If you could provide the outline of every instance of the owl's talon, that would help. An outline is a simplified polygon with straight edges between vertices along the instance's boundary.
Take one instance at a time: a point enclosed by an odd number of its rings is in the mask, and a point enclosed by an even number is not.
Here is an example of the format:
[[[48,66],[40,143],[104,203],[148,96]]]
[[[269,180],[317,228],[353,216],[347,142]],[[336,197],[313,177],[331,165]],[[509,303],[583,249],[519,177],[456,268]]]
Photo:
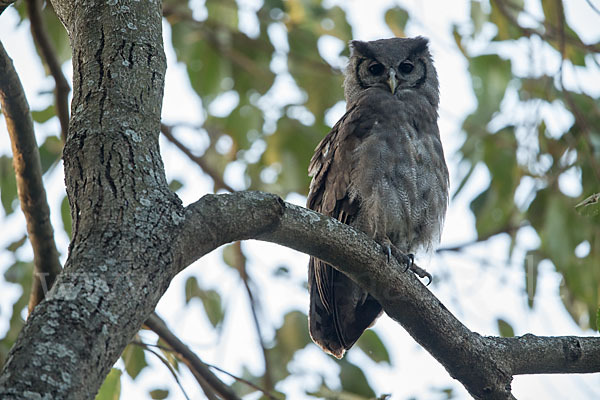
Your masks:
[[[410,268],[413,273],[414,273],[421,278],[426,278],[429,280],[428,281],[426,285],[427,287],[432,281],[432,275],[422,268],[413,263]]]
[[[410,269],[412,270],[412,269],[414,265],[414,254],[410,253],[405,255],[407,259],[405,262],[406,267],[403,272],[405,272]]]

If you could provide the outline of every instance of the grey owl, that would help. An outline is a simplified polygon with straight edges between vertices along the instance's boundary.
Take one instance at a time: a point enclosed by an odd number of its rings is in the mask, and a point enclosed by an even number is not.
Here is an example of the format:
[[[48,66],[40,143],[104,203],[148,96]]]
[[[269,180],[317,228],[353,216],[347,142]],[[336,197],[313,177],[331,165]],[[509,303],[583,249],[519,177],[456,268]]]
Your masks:
[[[309,174],[312,178],[307,203],[308,208],[335,218],[366,233],[390,252],[390,248],[407,254],[432,248],[439,240],[448,201],[448,174],[437,124],[439,96],[438,81],[425,37],[384,39],[370,42],[352,41],[350,61],[345,72],[344,89],[347,104],[346,112],[317,147],[309,165]],[[309,286],[310,296],[309,325],[311,337],[325,351],[339,358],[356,342],[364,330],[371,326],[382,311],[380,304],[350,279],[319,259],[311,257],[309,264]]]

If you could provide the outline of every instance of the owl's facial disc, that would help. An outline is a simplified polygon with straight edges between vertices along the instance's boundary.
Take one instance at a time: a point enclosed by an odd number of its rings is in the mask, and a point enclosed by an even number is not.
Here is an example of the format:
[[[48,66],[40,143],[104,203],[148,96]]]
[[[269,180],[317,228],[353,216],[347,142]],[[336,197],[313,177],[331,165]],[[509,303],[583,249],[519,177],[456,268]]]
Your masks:
[[[389,87],[392,94],[396,93],[396,89],[398,86],[398,79],[397,79],[395,70],[391,67],[389,70],[387,83]]]

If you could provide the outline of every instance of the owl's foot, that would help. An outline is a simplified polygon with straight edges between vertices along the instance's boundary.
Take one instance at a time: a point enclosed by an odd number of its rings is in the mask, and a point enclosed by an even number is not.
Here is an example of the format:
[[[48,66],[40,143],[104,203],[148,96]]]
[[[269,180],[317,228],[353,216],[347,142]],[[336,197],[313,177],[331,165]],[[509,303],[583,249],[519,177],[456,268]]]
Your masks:
[[[409,254],[405,254],[401,252],[391,243],[387,242],[382,245],[384,249],[388,255],[388,263],[390,260],[390,255],[393,255],[399,263],[405,265],[405,268],[403,272],[410,270],[414,273],[421,278],[428,278],[427,287],[432,281],[432,275],[425,270],[414,263],[414,254],[410,253]]]
[[[428,286],[432,281],[432,275],[422,268],[413,263],[410,267],[411,271],[421,278],[427,278],[428,280],[427,284],[425,285]],[[408,255],[412,257],[412,254]]]

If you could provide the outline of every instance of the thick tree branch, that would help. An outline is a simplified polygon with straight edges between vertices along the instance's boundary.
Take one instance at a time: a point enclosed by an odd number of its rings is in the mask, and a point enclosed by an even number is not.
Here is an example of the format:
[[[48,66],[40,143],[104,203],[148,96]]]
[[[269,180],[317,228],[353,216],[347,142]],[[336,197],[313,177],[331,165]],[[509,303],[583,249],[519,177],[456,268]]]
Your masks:
[[[540,346],[531,345],[533,336],[511,339],[487,338],[469,330],[448,311],[444,305],[411,274],[402,273],[403,267],[394,261],[388,264],[381,248],[367,236],[339,222],[306,209],[286,203],[277,197],[257,192],[243,192],[229,195],[207,196],[188,207],[180,244],[187,264],[203,254],[207,248],[234,240],[253,238],[274,242],[321,258],[330,263],[359,283],[380,302],[388,315],[397,321],[448,370],[451,376],[459,380],[474,397],[489,399],[511,399],[510,385],[513,375],[523,373],[535,373]],[[583,338],[540,338],[550,345],[563,349],[566,342],[578,341],[574,348],[585,349],[586,354],[570,350],[560,359],[555,351],[545,361],[557,362],[551,367],[546,365],[541,372],[600,372],[600,337]],[[206,227],[220,227],[214,230],[207,236]],[[519,354],[512,354],[514,348],[519,348]]]
[[[11,142],[13,155],[13,165],[15,172],[19,198],[27,223],[27,229],[34,255],[34,276],[29,303],[29,312],[44,298],[46,292],[53,284],[61,269],[58,252],[54,240],[54,234],[50,219],[50,213],[42,180],[41,163],[28,104],[20,81],[12,62],[1,43],[0,44],[0,101],[5,118]]]
[[[55,81],[55,91],[54,89],[56,114],[59,120],[61,128],[61,137],[64,143],[67,136],[69,120],[68,95],[70,91],[70,87],[68,82],[63,73],[54,48],[50,40],[45,23],[42,17],[40,7],[39,0],[26,0],[27,9],[30,20],[30,24],[32,35],[43,59]]]

